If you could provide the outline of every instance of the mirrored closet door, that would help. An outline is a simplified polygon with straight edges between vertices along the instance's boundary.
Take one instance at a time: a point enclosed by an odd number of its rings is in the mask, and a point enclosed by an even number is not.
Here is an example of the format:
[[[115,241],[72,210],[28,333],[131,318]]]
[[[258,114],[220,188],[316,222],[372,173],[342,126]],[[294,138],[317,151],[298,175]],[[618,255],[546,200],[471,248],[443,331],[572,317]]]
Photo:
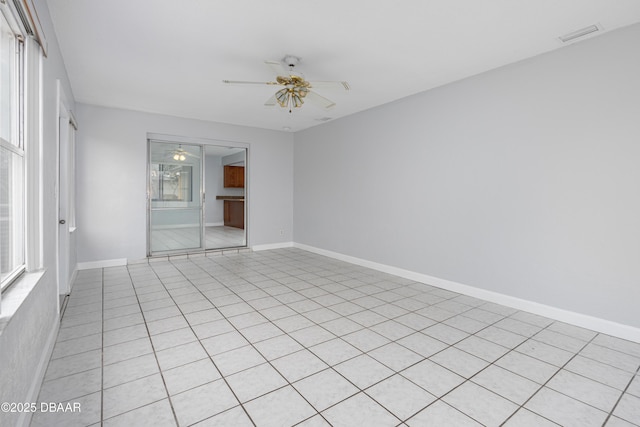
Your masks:
[[[246,148],[149,140],[148,153],[148,255],[178,254],[207,250],[243,247],[247,244],[245,188],[246,174]]]

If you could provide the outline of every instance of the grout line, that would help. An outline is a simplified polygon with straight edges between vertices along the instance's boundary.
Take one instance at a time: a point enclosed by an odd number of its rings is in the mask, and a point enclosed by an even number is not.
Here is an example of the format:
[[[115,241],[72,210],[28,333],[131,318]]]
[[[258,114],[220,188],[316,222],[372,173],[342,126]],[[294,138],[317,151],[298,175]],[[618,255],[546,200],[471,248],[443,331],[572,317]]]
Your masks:
[[[557,367],[556,372],[552,375],[534,392],[529,396],[527,400],[520,405],[517,410],[512,413],[503,423],[503,424],[513,417],[513,415],[522,409],[528,410],[543,418],[548,419],[548,418],[532,410],[524,407],[525,405],[545,387],[559,372],[563,371],[568,364],[598,336],[596,335],[583,345],[580,350],[574,352],[572,356],[562,366],[558,367],[555,365],[551,366]],[[551,389],[570,398],[593,407],[593,406],[572,397],[558,391]],[[551,325],[549,325],[537,333],[547,329]],[[554,422],[556,421],[550,420]]]
[[[267,254],[262,252],[258,255],[250,253],[232,257],[205,257],[170,260],[152,264],[126,266],[126,275],[137,302],[153,352],[167,394],[168,400],[176,423],[177,417],[157,356],[156,349],[148,326],[147,313],[170,307],[160,307],[149,310],[143,309],[143,304],[160,300],[164,298],[141,301],[139,293],[135,285],[138,280],[144,282],[148,280],[135,278],[134,270],[140,270],[153,276],[160,283],[152,283],[139,289],[153,286],[165,292],[187,324],[199,344],[203,349],[225,383],[240,405],[251,422],[255,424],[244,405],[265,395],[290,386],[314,409],[316,413],[300,422],[304,422],[318,415],[327,422],[322,413],[328,409],[341,403],[362,392],[400,420],[397,415],[368,395],[367,390],[421,362],[428,360],[459,376],[460,374],[432,360],[432,357],[453,347],[482,361],[488,365],[467,378],[460,384],[436,399],[431,403],[400,422],[408,420],[438,401],[446,403],[442,398],[468,382],[509,354],[515,352],[545,363],[550,363],[536,357],[522,353],[515,349],[532,340],[553,348],[573,354],[561,367],[551,364],[557,370],[520,405],[514,402],[519,407],[502,423],[505,423],[519,411],[560,372],[589,345],[600,335],[596,334],[588,341],[550,329],[556,322],[552,321],[544,327],[534,323],[535,318],[527,319],[517,318],[518,314],[527,312],[515,310],[508,313],[489,310],[491,304],[475,299],[482,304],[475,305],[457,301],[461,295],[451,292],[444,293],[439,289],[429,285],[429,290],[423,291],[410,287],[420,283],[411,281],[394,281],[391,275],[378,273],[367,275],[368,269],[361,267],[355,267],[320,256],[303,256],[294,249],[287,248]],[[187,315],[206,310],[214,310],[221,315],[221,320],[228,322],[236,333],[243,337],[248,343],[245,347],[249,347],[263,356],[266,361],[255,366],[268,363],[271,368],[278,372],[272,362],[304,350],[308,351],[328,366],[319,372],[330,369],[355,386],[358,392],[343,399],[320,412],[295,388],[294,383],[318,373],[318,371],[292,382],[282,375],[285,385],[269,391],[244,403],[240,401],[228,382],[226,377],[237,373],[224,376],[202,343],[202,339],[194,332],[194,326],[187,319]],[[466,336],[452,343],[443,343],[445,347],[427,357],[398,342],[405,338],[418,334],[423,334],[433,339],[439,340],[422,331],[436,325],[443,325],[464,332]],[[360,388],[335,369],[336,366],[363,355],[367,356],[394,372],[371,385]],[[312,327],[319,327],[331,334],[332,338],[307,346],[291,335],[299,330],[287,332],[275,322],[300,315],[309,321]],[[397,371],[374,357],[371,352],[393,343],[399,345],[420,356],[420,360]],[[311,349],[316,346],[334,339],[338,339],[357,349],[359,354],[332,365],[326,362]],[[506,352],[491,362],[470,352],[454,346],[472,336],[504,348]],[[101,339],[101,424],[104,420],[104,333],[132,326],[128,325],[105,331],[105,296],[129,289],[120,289],[106,293],[106,282],[110,279],[107,274],[107,269],[101,269],[102,312]],[[301,349],[270,360],[257,348],[258,343],[285,336],[299,344]],[[363,351],[349,342],[344,337],[361,331],[368,331],[381,335],[386,342],[374,348]],[[523,337],[523,341],[509,347],[476,335],[491,326],[503,331]],[[542,332],[547,330],[560,335],[573,338],[585,344],[577,351],[570,350],[536,339]],[[184,313],[182,306],[199,302],[181,298],[185,294],[172,292],[187,286],[192,287],[205,300],[211,303],[212,307]],[[251,327],[268,324],[276,328],[284,335],[249,340],[243,331]],[[411,334],[393,339],[373,328],[385,322],[395,322],[412,330]],[[436,323],[421,329],[416,329],[395,319],[414,313]],[[461,316],[486,326],[472,333],[447,323],[449,320]],[[496,325],[506,319],[510,319],[538,329],[534,334],[529,336],[503,327],[507,325]],[[335,333],[323,325],[338,320],[347,320],[357,324],[362,328],[348,333],[342,333],[339,328]],[[248,326],[237,326],[234,318],[255,312],[266,320],[264,322]],[[435,307],[448,311],[452,308],[456,309],[451,315],[440,320],[433,319],[418,312],[429,307]],[[386,319],[368,326],[352,319],[352,315],[368,312],[374,313]],[[296,314],[280,318],[270,318],[262,314],[266,310],[277,307],[287,307]],[[476,309],[487,311],[498,318],[491,323],[464,315]],[[251,312],[225,315],[224,308],[235,304],[247,304]],[[214,302],[218,297],[222,297],[234,296],[241,301],[217,307]],[[343,312],[332,308],[345,303],[354,304],[361,309],[354,313],[347,310]],[[259,309],[254,306],[257,300],[272,298],[277,305]],[[610,418],[635,377],[633,376],[609,413],[605,422]],[[380,300],[380,305],[366,307],[355,302],[362,298],[361,304],[365,303],[364,298]],[[399,304],[406,300],[418,301],[422,307],[412,309]],[[200,287],[209,283],[197,283],[210,278],[219,288],[204,290]],[[384,307],[398,307],[402,313],[396,315],[383,308],[384,315],[374,309]],[[433,303],[414,297],[428,294],[442,300]],[[316,302],[319,298],[323,301],[318,307],[308,310],[305,302]],[[206,294],[216,290],[230,292],[223,295],[210,297]],[[267,291],[271,288],[287,288],[286,292],[272,294]],[[172,270],[178,274],[165,276],[163,270],[168,264]],[[285,295],[299,295],[302,299],[289,302]],[[363,297],[355,294],[361,288],[368,288],[368,292]],[[510,402],[510,399],[481,385],[476,384]],[[325,314],[335,313],[340,317],[325,320]],[[312,295],[312,289],[322,290],[322,295]],[[249,299],[257,291],[261,291],[264,295]],[[588,358],[619,369],[615,366],[597,359]],[[394,292],[394,290],[412,289],[412,292]],[[575,374],[601,384],[599,381],[575,373]],[[525,378],[520,374],[502,367],[513,374]],[[112,298],[108,302],[111,306],[118,298]],[[116,319],[130,314],[124,314],[107,319]],[[154,336],[176,331],[169,330],[154,335]],[[160,321],[174,316],[169,316],[153,320]],[[459,409],[453,408],[466,416],[471,417]],[[199,276],[196,272],[203,272],[207,276]],[[242,372],[256,367],[252,366],[238,372]],[[268,282],[268,286],[261,286],[261,282]],[[181,281],[172,281],[180,275]],[[207,339],[222,335],[218,334],[203,339]],[[431,394],[428,390],[416,384],[420,388]],[[312,315],[315,310],[320,317]],[[614,350],[626,355],[625,351]],[[168,287],[176,283],[180,286]],[[396,300],[392,294],[399,295]],[[120,277],[116,273],[115,281]],[[574,399],[580,402],[592,406],[580,400]],[[84,315],[89,313],[80,313],[76,315]],[[146,273],[140,277],[148,277]],[[231,349],[219,354],[235,350]],[[380,288],[378,292],[373,287]],[[331,302],[334,297],[337,302]],[[330,310],[325,313],[320,310]],[[312,281],[320,283],[315,285]],[[573,399],[573,397],[560,393]],[[165,284],[168,279],[172,280]]]
[[[186,319],[185,314],[180,307],[180,306],[175,300],[173,295],[169,292],[169,288],[167,288],[162,279],[151,265],[151,269],[153,270],[163,286],[178,309],[188,325],[189,328],[196,338],[198,343],[201,347],[207,356],[207,358],[211,361],[213,365],[220,375],[220,379],[224,380],[226,385],[240,405],[251,422],[256,425],[244,406],[236,394],[236,393],[227,381],[226,377],[220,370],[211,357],[202,343],[202,341],[195,332],[190,322]],[[197,289],[199,293],[209,301],[209,299],[193,284],[185,274],[176,267],[173,261],[169,260],[168,263],[173,265],[188,282]],[[214,307],[215,309],[215,305],[210,301]],[[163,369],[160,367],[161,373]],[[188,261],[193,264],[193,261]],[[150,338],[151,340],[151,334],[149,334]],[[169,394],[168,389],[167,390],[167,394]],[[210,417],[216,416],[215,414]],[[202,386],[200,385],[194,388]],[[226,410],[231,409],[230,407]],[[201,419],[197,422],[202,421]],[[220,314],[224,316],[221,312]],[[173,404],[172,409],[173,411]],[[165,386],[166,389],[166,383]]]
[[[636,376],[640,374],[640,365],[636,370],[635,374],[633,375],[620,395],[613,406],[611,410],[608,414],[604,422],[603,421],[603,425],[606,425],[610,418],[612,417],[615,410],[622,399],[627,392],[632,383],[636,377]]]
[[[140,301],[139,296],[134,284],[134,281],[128,266],[125,266],[133,291],[138,302],[138,307],[142,316],[145,328],[147,332],[147,337],[150,343],[152,350],[154,358],[156,362],[161,379],[164,387],[174,420],[176,423],[176,425],[179,425],[178,419],[171,398],[171,396],[167,387],[163,372],[159,362],[153,341],[148,327],[148,323],[143,309]],[[145,378],[156,374],[155,373],[149,375],[141,378]],[[151,404],[157,402],[157,401],[146,404]]]

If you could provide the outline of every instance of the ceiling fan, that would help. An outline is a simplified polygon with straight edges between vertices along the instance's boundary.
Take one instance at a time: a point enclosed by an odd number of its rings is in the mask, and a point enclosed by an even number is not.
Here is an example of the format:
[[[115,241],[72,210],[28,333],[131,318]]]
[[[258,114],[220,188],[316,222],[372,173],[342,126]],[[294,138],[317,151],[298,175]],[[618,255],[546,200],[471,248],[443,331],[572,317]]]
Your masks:
[[[170,157],[177,161],[184,161],[189,157],[199,158],[200,157],[183,149],[181,144],[180,144],[178,149],[176,150],[172,150],[171,152],[167,153],[167,157]]]
[[[279,105],[283,108],[288,108],[291,114],[293,108],[300,108],[306,100],[324,109],[330,109],[336,105],[334,102],[322,96],[311,90],[313,88],[338,88],[346,90],[350,90],[349,84],[345,81],[317,81],[311,82],[307,81],[301,73],[294,69],[300,61],[299,57],[287,55],[280,61],[265,61],[265,64],[271,68],[275,73],[276,77],[275,81],[262,82],[242,81],[223,80],[223,83],[232,84],[250,84],[284,86],[265,102],[264,106],[272,106]],[[283,65],[287,65],[288,69],[287,71]]]

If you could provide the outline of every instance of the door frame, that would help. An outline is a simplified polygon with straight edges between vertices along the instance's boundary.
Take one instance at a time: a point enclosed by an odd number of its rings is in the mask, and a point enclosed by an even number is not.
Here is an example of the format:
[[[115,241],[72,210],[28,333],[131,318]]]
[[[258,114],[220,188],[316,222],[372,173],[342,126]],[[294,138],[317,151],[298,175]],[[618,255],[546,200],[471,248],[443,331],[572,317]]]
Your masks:
[[[57,98],[56,143],[56,178],[54,190],[56,205],[56,279],[58,294],[58,304],[62,303],[59,297],[69,295],[77,270],[69,271],[71,266],[71,235],[75,230],[75,224],[70,223],[71,210],[75,208],[72,204],[76,202],[72,194],[75,184],[75,142],[75,132],[77,128],[77,123],[69,104],[69,98],[66,94],[61,82],[56,80]],[[60,225],[61,220],[66,222]]]
[[[235,246],[231,249],[239,249],[249,247],[250,216],[249,218],[250,176],[249,168],[250,160],[250,143],[202,138],[195,138],[165,134],[147,133],[146,197],[146,249],[147,257],[161,257],[224,250],[225,248],[206,249],[206,197],[215,197],[214,193],[207,196],[205,187],[206,177],[205,165],[206,149],[208,145],[245,149],[245,186],[244,190],[245,198],[244,208],[245,212],[245,238],[243,246]],[[151,141],[157,142],[196,145],[200,145],[202,154],[201,163],[201,176],[200,199],[202,208],[201,215],[201,247],[196,249],[169,251],[164,251],[152,253],[151,248],[151,182],[150,178],[151,168]]]

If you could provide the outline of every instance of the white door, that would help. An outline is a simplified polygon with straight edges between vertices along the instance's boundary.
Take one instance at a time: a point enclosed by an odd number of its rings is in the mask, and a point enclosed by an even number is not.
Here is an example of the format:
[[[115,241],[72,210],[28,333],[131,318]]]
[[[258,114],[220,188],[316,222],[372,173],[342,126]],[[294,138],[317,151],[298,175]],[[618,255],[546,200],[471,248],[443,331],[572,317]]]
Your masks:
[[[57,261],[58,273],[57,277],[58,287],[58,292],[60,296],[68,295],[71,290],[71,274],[70,270],[71,252],[71,232],[75,226],[74,170],[75,130],[76,126],[71,112],[67,109],[65,99],[60,90],[58,140],[58,180],[57,184],[58,194],[58,240]]]
[[[59,170],[58,215],[58,285],[60,295],[65,295],[70,292],[69,279],[69,250],[70,242],[68,217],[69,205],[69,196],[68,191],[69,185],[68,178],[68,162],[69,118],[59,117]]]

